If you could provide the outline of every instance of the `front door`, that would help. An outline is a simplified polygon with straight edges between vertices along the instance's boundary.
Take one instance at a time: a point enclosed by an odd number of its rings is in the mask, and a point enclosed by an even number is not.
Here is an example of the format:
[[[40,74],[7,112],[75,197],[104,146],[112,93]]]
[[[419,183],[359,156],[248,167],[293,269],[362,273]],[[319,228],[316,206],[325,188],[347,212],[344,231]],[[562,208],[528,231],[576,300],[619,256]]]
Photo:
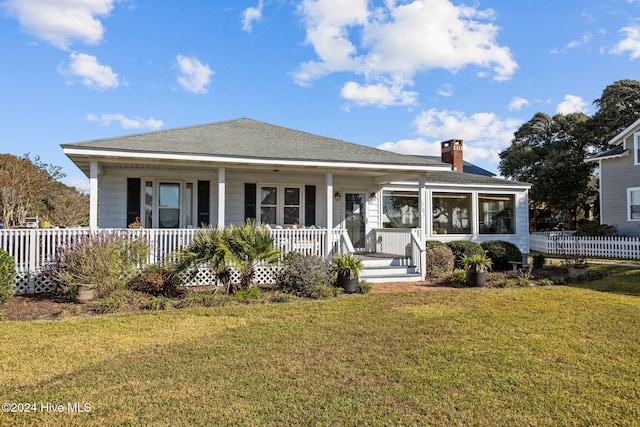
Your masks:
[[[356,252],[364,252],[366,249],[366,207],[367,197],[366,193],[345,193],[345,226]]]

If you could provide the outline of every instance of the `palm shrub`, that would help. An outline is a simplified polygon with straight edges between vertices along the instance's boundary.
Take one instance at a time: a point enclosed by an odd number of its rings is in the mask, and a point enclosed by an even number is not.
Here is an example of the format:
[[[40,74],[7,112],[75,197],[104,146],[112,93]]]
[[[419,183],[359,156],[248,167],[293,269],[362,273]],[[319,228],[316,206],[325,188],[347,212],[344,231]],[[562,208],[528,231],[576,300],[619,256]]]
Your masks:
[[[452,251],[454,255],[454,267],[457,269],[464,269],[464,258],[474,255],[481,255],[485,253],[481,245],[475,242],[468,241],[464,240],[457,240],[455,241],[447,242],[446,244]]]
[[[198,273],[198,269],[202,266],[206,266],[211,272],[217,281],[223,284],[227,293],[231,293],[233,289],[231,285],[231,255],[228,250],[228,246],[227,242],[230,238],[230,229],[220,229],[215,226],[209,226],[196,232],[192,241],[187,247],[177,253],[177,261],[175,267],[176,273],[185,273],[192,277]]]
[[[14,259],[4,250],[0,249],[0,305],[5,303],[14,295],[16,274],[15,263]]]
[[[117,290],[125,289],[129,281],[138,271],[141,265],[145,262],[148,251],[148,244],[142,240],[127,240],[116,233],[102,232],[81,237],[59,250],[56,256],[54,265],[48,273],[56,286],[56,290],[70,296],[74,294],[79,284],[95,284],[99,297],[105,297]]]
[[[490,240],[481,243],[481,246],[492,261],[493,269],[496,271],[506,271],[511,269],[510,261],[521,262],[522,260],[522,253],[515,244],[506,241],[496,240]]]
[[[286,254],[283,260],[282,267],[276,274],[275,279],[275,288],[283,292],[293,294],[302,297],[311,297],[316,290],[313,288],[317,285],[332,286],[335,269],[332,263],[327,262],[323,257],[290,252]]]
[[[232,266],[240,272],[240,289],[248,289],[254,285],[256,267],[260,264],[267,266],[275,264],[279,261],[280,253],[279,249],[274,246],[274,240],[269,230],[265,227],[249,220],[244,224],[240,226],[233,226],[229,227],[229,239],[223,242],[228,253]]]

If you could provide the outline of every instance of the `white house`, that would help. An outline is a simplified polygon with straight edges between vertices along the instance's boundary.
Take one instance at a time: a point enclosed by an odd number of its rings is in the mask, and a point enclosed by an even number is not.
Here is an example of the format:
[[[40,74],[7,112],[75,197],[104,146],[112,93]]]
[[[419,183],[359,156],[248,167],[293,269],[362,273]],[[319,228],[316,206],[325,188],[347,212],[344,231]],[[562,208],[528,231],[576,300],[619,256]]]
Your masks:
[[[251,218],[275,228],[319,229],[330,243],[323,247],[324,255],[330,257],[337,230],[342,232],[355,252],[403,252],[411,233],[423,240],[505,240],[516,244],[524,254],[529,253],[528,226],[528,184],[462,172],[462,141],[454,140],[442,143],[444,160],[402,155],[243,118],[196,126],[62,145],[64,152],[90,179],[90,224],[92,228],[124,228],[139,218],[144,228],[193,228],[205,224],[240,224]]]

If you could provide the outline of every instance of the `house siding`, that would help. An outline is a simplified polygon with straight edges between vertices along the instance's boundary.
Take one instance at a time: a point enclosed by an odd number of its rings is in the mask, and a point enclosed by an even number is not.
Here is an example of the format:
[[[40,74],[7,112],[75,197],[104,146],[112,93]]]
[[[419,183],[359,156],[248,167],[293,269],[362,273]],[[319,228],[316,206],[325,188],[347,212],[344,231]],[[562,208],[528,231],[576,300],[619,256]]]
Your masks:
[[[631,151],[628,156],[610,159],[601,160],[600,181],[601,213],[601,224],[615,225],[619,233],[632,237],[640,237],[640,221],[628,221],[627,193],[627,188],[640,187],[640,165],[634,165],[633,142],[633,133],[624,139],[624,146]]]

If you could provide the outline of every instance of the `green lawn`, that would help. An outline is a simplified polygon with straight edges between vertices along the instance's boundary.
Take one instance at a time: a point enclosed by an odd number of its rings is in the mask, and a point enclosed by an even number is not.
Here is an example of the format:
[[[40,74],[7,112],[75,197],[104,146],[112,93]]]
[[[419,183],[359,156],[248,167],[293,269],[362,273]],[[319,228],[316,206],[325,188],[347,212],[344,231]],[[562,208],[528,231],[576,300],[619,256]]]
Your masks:
[[[549,425],[603,425],[638,426],[640,414],[640,270],[629,271],[622,277],[626,284],[619,290],[614,279],[622,270],[589,287],[563,287],[491,289],[456,289],[408,294],[377,294],[350,296],[329,300],[280,304],[173,310],[164,312],[47,322],[0,322],[0,402],[36,402],[37,413],[0,414],[0,425],[237,425],[288,424],[337,425]],[[90,403],[91,412],[66,414],[68,403]],[[65,413],[46,412],[46,403],[64,405]]]

